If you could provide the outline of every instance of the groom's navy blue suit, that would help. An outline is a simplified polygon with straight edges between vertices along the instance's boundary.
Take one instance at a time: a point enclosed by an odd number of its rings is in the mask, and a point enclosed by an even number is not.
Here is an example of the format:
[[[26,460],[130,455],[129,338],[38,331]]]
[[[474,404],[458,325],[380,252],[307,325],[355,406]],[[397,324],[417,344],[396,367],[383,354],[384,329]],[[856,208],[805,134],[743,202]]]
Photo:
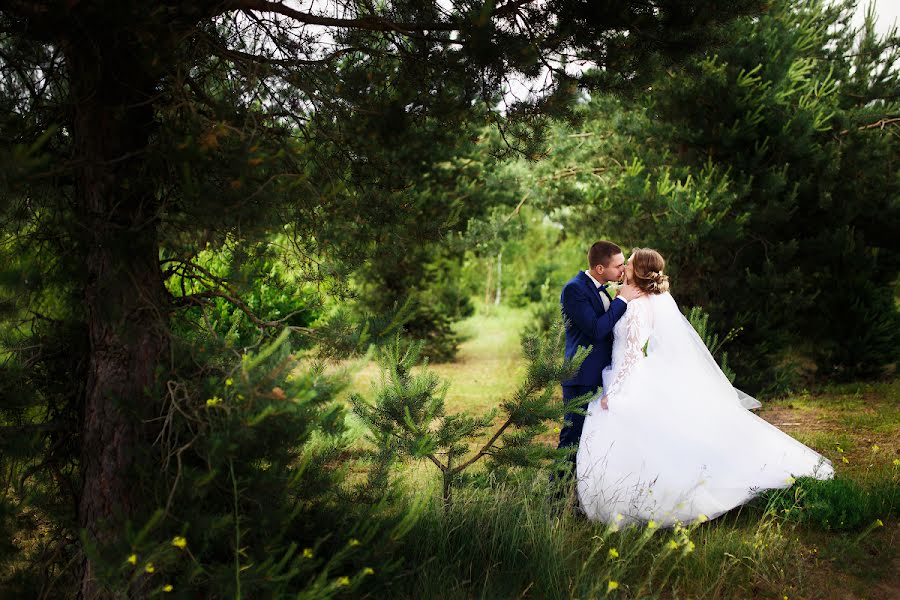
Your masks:
[[[562,382],[564,402],[595,391],[602,385],[602,370],[611,364],[613,337],[612,331],[615,324],[625,313],[628,304],[619,298],[610,301],[608,310],[604,308],[599,294],[607,294],[606,289],[600,290],[585,272],[580,272],[564,286],[561,295],[562,312],[570,322],[566,332],[565,358],[569,360],[574,356],[579,346],[592,346],[592,350],[582,364],[577,375],[570,379]],[[583,414],[567,413],[565,417],[566,422],[560,431],[559,448],[575,446],[579,443],[585,418]]]

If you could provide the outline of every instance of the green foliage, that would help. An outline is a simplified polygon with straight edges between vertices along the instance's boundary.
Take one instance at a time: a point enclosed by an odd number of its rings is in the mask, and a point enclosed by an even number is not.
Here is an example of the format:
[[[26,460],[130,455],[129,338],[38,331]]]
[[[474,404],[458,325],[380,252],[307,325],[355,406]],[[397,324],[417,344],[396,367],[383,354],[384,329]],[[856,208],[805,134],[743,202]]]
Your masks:
[[[702,340],[709,350],[711,355],[716,358],[723,372],[732,384],[737,374],[727,366],[727,353],[722,350],[723,346],[739,334],[740,329],[732,329],[720,340],[718,334],[709,330],[708,324],[709,316],[701,307],[692,307],[688,313],[687,318]]]
[[[343,385],[342,379],[325,375],[321,366],[299,364],[291,353],[287,330],[277,339],[231,363],[224,372],[210,363],[200,377],[171,381],[162,418],[163,425],[153,449],[158,470],[141,478],[149,504],[157,507],[145,522],[130,523],[111,545],[97,546],[83,539],[105,588],[113,591],[140,590],[155,594],[166,584],[192,595],[223,597],[328,597],[355,591],[374,573],[373,564],[383,571],[391,565],[377,557],[380,548],[389,547],[415,517],[415,511],[384,486],[366,502],[350,502],[362,498],[344,483],[348,467],[342,407],[332,400]],[[390,468],[385,462],[373,468],[370,478],[381,479],[377,471]],[[223,346],[212,356],[223,356]]]
[[[140,471],[133,474],[143,505],[108,544],[99,545],[80,534],[77,522],[79,405],[87,353],[80,303],[66,295],[66,279],[54,280],[52,270],[36,282],[9,277],[6,286],[24,288],[8,308],[12,316],[26,315],[31,293],[44,299],[40,318],[19,318],[17,328],[4,328],[5,365],[0,378],[0,462],[4,485],[0,500],[0,533],[7,546],[0,561],[3,588],[15,597],[52,596],[77,587],[81,547],[92,558],[97,578],[107,590],[147,595],[172,584],[176,592],[226,597],[297,594],[320,598],[355,590],[370,577],[368,568],[390,571],[392,564],[376,558],[375,545],[389,547],[415,517],[416,510],[383,484],[394,455],[362,464],[367,479],[382,485],[361,485],[345,480],[347,457],[352,455],[342,434],[344,411],[333,399],[344,385],[342,376],[328,375],[311,360],[317,355],[358,351],[399,326],[374,320],[347,321],[343,316],[327,314],[321,300],[276,256],[276,241],[256,247],[226,244],[220,251],[203,251],[188,265],[172,260],[168,285],[175,298],[193,298],[172,324],[172,362],[178,367],[169,375],[158,420],[161,425],[153,443],[141,448]],[[6,265],[10,273],[25,271],[43,256],[24,251],[19,260]],[[201,295],[220,282],[225,293],[242,300],[240,305],[216,295]],[[171,545],[176,536],[187,539],[186,549]],[[296,331],[297,343],[288,343],[288,331]],[[276,340],[270,332],[284,328]],[[152,563],[153,574],[143,572]]]
[[[496,303],[498,289],[502,290],[501,302],[515,307],[548,302],[555,296],[554,304],[558,304],[558,293],[564,283],[583,266],[585,252],[583,240],[568,238],[563,227],[542,211],[529,205],[534,199],[527,186],[527,168],[521,163],[514,163],[503,167],[510,172],[507,177],[511,185],[516,186],[522,196],[521,205],[506,212],[497,210],[488,222],[472,220],[464,238],[469,247],[461,276],[465,285],[473,296],[482,297],[488,306]],[[548,330],[557,315],[548,313],[543,329]],[[502,269],[498,269],[498,262],[502,262]]]
[[[553,323],[560,318],[561,312],[559,301],[547,300],[534,306],[531,315],[531,319],[523,330],[523,336],[548,336],[552,330]]]
[[[395,143],[400,144],[383,159],[397,162],[401,159],[390,156],[393,152],[405,156],[415,151],[417,160],[407,163],[406,186],[399,190],[394,185],[384,190],[366,190],[361,195],[361,202],[372,202],[371,196],[379,193],[388,197],[382,201],[402,203],[403,211],[392,218],[394,227],[402,224],[405,233],[402,240],[392,235],[374,239],[371,254],[359,270],[359,310],[382,314],[398,303],[411,301],[411,311],[404,325],[406,337],[423,342],[422,353],[433,361],[446,362],[455,356],[460,341],[451,324],[472,313],[469,290],[460,285],[459,276],[466,247],[477,246],[478,242],[458,238],[464,229],[494,207],[510,204],[515,188],[510,186],[492,153],[497,145],[497,136],[473,127],[469,132],[449,131],[439,123],[428,121]],[[401,175],[399,167],[391,169],[392,178]]]
[[[66,566],[78,541],[76,520],[80,481],[78,467],[82,400],[87,380],[89,347],[83,298],[79,294],[80,277],[77,265],[81,254],[74,227],[64,225],[71,214],[67,211],[58,214],[22,203],[11,203],[0,246],[0,483],[0,585],[6,597],[39,597],[43,582],[65,576]],[[61,238],[75,243],[72,253],[56,253],[55,248]],[[22,166],[7,163],[6,167]]]
[[[526,336],[521,344],[528,364],[524,380],[509,398],[500,403],[499,408],[480,416],[463,413],[448,414],[445,407],[446,386],[425,366],[418,374],[413,370],[420,358],[421,344],[404,345],[399,338],[381,354],[382,381],[375,389],[372,403],[356,393],[351,398],[354,411],[370,428],[377,444],[388,442],[404,457],[413,460],[427,460],[440,471],[443,481],[443,497],[446,504],[451,504],[453,489],[459,485],[471,467],[483,460],[491,470],[505,470],[535,467],[561,458],[562,454],[536,439],[548,430],[547,423],[562,420],[566,408],[552,398],[559,383],[576,372],[587,353],[584,348],[570,361],[562,360],[563,324],[558,320],[551,334],[545,337]]]
[[[767,502],[773,512],[788,521],[799,523],[824,531],[860,531],[873,528],[888,519],[897,517],[900,512],[900,474],[896,466],[885,468],[883,473],[879,473],[862,482],[840,475],[830,480],[819,480],[811,478],[799,478],[791,489],[770,491],[761,497],[760,502]]]

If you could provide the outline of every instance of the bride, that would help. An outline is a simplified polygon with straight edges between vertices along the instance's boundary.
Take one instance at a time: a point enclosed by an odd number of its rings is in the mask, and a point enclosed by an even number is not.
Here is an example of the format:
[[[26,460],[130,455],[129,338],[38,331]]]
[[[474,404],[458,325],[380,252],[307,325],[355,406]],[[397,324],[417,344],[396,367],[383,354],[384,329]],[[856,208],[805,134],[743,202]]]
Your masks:
[[[615,324],[612,364],[602,372],[604,395],[590,401],[576,460],[578,496],[588,518],[608,522],[637,523],[653,521],[662,526],[714,518],[754,497],[760,490],[789,487],[796,476],[812,476],[824,480],[834,474],[831,462],[747,410],[761,405],[732,386],[688,321],[683,317],[670,293],[662,256],[653,249],[634,249],[624,272],[627,281],[641,289],[645,295],[630,301],[625,315]]]

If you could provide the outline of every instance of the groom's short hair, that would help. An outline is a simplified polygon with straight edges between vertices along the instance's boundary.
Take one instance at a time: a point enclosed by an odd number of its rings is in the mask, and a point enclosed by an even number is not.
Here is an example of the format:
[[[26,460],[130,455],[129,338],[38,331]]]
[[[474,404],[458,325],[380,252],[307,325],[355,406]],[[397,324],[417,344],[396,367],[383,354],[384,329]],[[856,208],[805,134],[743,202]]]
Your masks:
[[[593,268],[599,265],[608,266],[611,258],[616,255],[622,253],[621,247],[611,242],[602,240],[594,243],[590,248],[588,252],[588,259],[589,267]]]

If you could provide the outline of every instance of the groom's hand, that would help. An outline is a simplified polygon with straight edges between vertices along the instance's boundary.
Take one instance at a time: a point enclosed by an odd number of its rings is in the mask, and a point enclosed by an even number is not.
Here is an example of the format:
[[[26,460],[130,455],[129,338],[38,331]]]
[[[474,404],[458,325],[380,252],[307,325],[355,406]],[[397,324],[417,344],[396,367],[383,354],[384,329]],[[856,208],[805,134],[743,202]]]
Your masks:
[[[600,401],[600,405],[602,410],[608,410],[608,397],[604,395],[601,399]]]
[[[624,284],[619,288],[617,293],[617,297],[622,297],[625,301],[630,301],[643,295],[643,293],[640,289],[635,286],[631,284]]]

